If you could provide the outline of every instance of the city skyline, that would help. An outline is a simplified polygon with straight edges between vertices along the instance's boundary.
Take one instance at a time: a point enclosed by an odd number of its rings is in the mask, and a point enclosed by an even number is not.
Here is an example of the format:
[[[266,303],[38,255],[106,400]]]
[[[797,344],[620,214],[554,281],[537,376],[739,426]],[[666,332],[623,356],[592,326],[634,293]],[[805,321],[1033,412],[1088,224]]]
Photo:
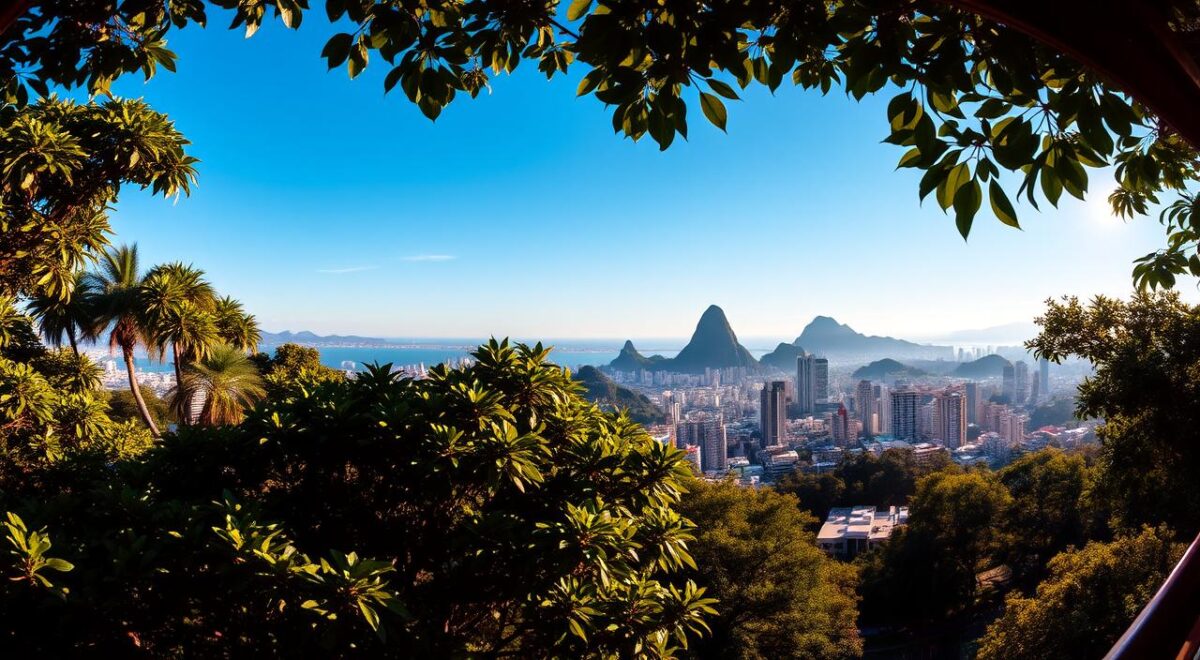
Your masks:
[[[381,94],[382,66],[351,82],[342,70],[327,73],[318,57],[325,32],[306,25],[294,33],[268,24],[250,41],[231,31],[179,31],[170,40],[182,58],[178,73],[158,75],[149,85],[127,76],[113,87],[118,95],[142,97],[171,116],[193,143],[201,180],[193,195],[171,204],[129,188],[112,216],[116,242],[138,242],[148,263],[179,260],[203,265],[215,285],[239,297],[267,329],[398,337],[686,337],[698,308],[720,303],[745,337],[793,337],[813,315],[830,315],[862,332],[919,339],[946,332],[1030,321],[1046,298],[1067,294],[1128,296],[1132,260],[1161,246],[1161,227],[1150,217],[1126,225],[1106,215],[1107,181],[1097,177],[1087,203],[1064,198],[1060,210],[1021,207],[1024,231],[1012,230],[982,212],[968,243],[959,238],[952,217],[917,199],[918,172],[893,169],[902,151],[885,143],[887,93],[858,102],[819,98],[784,85],[774,97],[754,89],[731,105],[728,136],[695,117],[689,139],[661,154],[649,140],[635,144],[612,135],[607,110],[593,99],[573,99],[574,75],[547,82],[530,65],[493,81],[493,91],[452,106],[433,124],[397,94]],[[244,61],[300,59],[266,77],[245,74]],[[249,118],[225,101],[236,93],[243,107],[275,108]],[[765,269],[778,287],[759,287]],[[1197,292],[1185,284],[1178,289],[1191,300]],[[954,304],[923,305],[933,298]]]

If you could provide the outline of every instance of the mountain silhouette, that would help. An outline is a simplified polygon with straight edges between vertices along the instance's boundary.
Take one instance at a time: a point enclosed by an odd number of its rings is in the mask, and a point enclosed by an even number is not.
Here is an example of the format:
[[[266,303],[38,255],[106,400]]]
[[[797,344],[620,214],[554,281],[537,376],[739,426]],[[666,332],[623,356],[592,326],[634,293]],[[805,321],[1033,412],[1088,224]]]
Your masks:
[[[656,355],[648,357],[642,355],[635,347],[631,340],[627,340],[618,355],[608,366],[612,369],[618,371],[638,371],[644,369],[653,370],[656,365],[666,361],[662,356]]]
[[[924,345],[891,337],[864,335],[830,317],[816,316],[804,329],[794,344],[803,346],[816,355],[845,358],[854,357],[875,359],[887,357],[905,359],[933,359],[952,356],[952,348],[947,346]]]
[[[859,368],[853,372],[852,377],[860,379],[881,380],[888,376],[900,376],[913,377],[926,375],[926,372],[918,368],[903,364],[893,359],[882,359]]]
[[[762,356],[759,361],[763,366],[777,369],[789,373],[795,372],[797,365],[797,358],[805,353],[804,349],[800,346],[796,344],[780,343],[773,351]]]
[[[722,309],[712,304],[702,315],[690,340],[674,359],[669,361],[669,370],[682,373],[698,373],[710,368],[745,367],[753,369],[758,368],[758,363],[747,349],[740,344]]]
[[[998,377],[1002,376],[1004,367],[1011,366],[1011,362],[999,355],[991,354],[980,358],[974,361],[961,364],[954,370],[953,376],[969,378],[979,378]]]

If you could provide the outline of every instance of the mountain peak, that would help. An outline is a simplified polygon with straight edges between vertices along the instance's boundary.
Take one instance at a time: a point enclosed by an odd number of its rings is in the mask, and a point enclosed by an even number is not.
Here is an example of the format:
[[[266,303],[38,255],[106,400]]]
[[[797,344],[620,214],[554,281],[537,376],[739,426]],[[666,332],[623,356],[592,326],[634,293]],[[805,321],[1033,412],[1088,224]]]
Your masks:
[[[622,347],[621,352],[636,353],[638,352],[631,340],[627,340]]]
[[[716,305],[710,305],[701,316],[690,341],[671,362],[671,368],[684,372],[700,372],[707,368],[743,367],[754,368],[759,365],[751,354],[740,344],[722,309]]]

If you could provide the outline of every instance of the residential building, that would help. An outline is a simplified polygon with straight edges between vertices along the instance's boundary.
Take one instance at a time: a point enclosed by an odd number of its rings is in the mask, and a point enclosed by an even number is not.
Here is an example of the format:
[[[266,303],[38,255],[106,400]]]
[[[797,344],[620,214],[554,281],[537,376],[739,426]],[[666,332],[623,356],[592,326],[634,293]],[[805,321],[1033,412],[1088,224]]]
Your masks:
[[[885,509],[878,509],[874,506],[835,507],[829,513],[817,536],[818,547],[832,556],[849,559],[861,553],[874,548],[888,539],[896,527],[908,524],[908,508],[892,506]]]

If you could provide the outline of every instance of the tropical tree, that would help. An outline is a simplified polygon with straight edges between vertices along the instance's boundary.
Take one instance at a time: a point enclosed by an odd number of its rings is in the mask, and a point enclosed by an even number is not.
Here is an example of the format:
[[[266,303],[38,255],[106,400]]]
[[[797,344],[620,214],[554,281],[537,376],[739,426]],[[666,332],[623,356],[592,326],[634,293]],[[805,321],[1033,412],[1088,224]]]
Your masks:
[[[265,390],[257,368],[241,350],[235,347],[223,344],[213,348],[201,361],[184,366],[182,378],[169,396],[180,420],[189,419],[191,406],[197,399],[204,401],[197,420],[202,425],[232,425],[241,422],[247,409],[264,396]]]
[[[0,249],[0,295],[69,297],[79,271],[85,269],[107,244],[108,222],[106,213],[123,185],[131,184],[150,189],[157,195],[187,194],[195,178],[194,159],[183,152],[187,142],[164,115],[154,112],[142,101],[113,100],[85,105],[50,97],[20,108],[6,107],[0,115]],[[8,63],[15,52],[0,46],[0,61]]]
[[[96,327],[108,329],[110,351],[120,350],[125,364],[130,390],[136,401],[143,420],[154,436],[161,435],[142,397],[136,375],[135,351],[139,346],[148,348],[155,345],[155,339],[151,333],[142,295],[142,278],[136,245],[113,247],[104,252],[99,261],[98,269],[88,274],[88,281],[95,291],[95,305]]]
[[[73,273],[73,280],[68,292],[52,295],[44,289],[40,289],[27,301],[27,310],[36,320],[41,335],[46,342],[55,347],[62,346],[64,337],[74,353],[79,354],[78,344],[81,339],[92,339],[94,334],[93,292],[85,271],[80,270]]]
[[[978,657],[982,660],[1040,660],[1046,658],[1101,658],[1125,630],[1158,589],[1183,551],[1183,545],[1172,540],[1172,534],[1164,528],[1155,529],[1147,527],[1136,533],[1121,537],[1109,543],[1092,542],[1081,548],[1058,554],[1048,564],[1049,577],[1037,587],[1036,594],[1030,597],[1014,594],[1007,599],[1003,616],[989,626],[980,643]]]
[[[815,536],[809,529],[814,518],[798,509],[795,498],[765,489],[745,488],[730,480],[715,485],[696,480],[689,484],[679,510],[696,525],[696,539],[688,545],[696,564],[694,577],[718,601],[717,612],[708,622],[713,634],[697,641],[692,656],[717,659],[752,658],[842,659],[860,657],[863,646],[857,630],[856,575],[853,566],[829,558],[815,545]]]
[[[210,349],[219,342],[213,314],[215,294],[213,287],[203,277],[203,271],[180,263],[153,266],[142,280],[141,293],[154,349],[160,360],[170,346],[177,383],[181,377],[183,364],[205,358]]]
[[[255,352],[261,339],[261,334],[254,315],[246,313],[242,304],[227,295],[216,299],[214,303],[214,313],[217,332],[223,342],[251,355]]]

